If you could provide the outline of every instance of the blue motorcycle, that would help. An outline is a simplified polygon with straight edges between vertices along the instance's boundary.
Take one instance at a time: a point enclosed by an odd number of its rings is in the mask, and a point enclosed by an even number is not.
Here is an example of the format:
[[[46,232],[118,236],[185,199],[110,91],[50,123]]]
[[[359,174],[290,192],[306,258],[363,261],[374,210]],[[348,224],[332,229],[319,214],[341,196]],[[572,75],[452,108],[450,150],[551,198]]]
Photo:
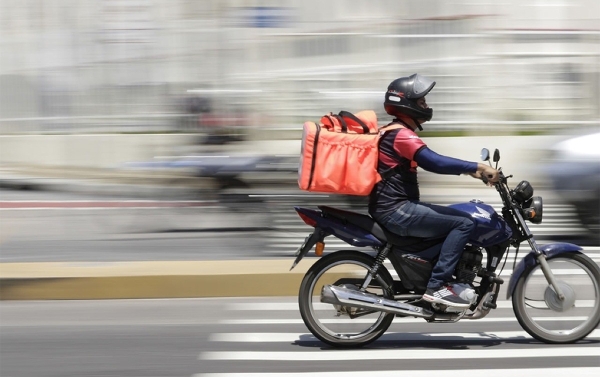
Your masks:
[[[466,309],[451,307],[421,300],[444,239],[428,239],[399,236],[388,231],[368,215],[324,206],[315,209],[294,207],[302,220],[314,229],[297,251],[292,270],[314,246],[316,256],[322,256],[326,237],[334,236],[353,246],[369,248],[365,250],[342,250],[329,253],[312,265],[303,278],[299,292],[299,308],[304,323],[315,337],[334,347],[360,347],[375,341],[386,332],[395,317],[418,318],[434,323],[454,323],[460,320],[474,320],[483,318],[498,307],[497,300],[505,281],[500,277],[511,247],[515,247],[515,264],[504,293],[512,302],[513,311],[519,323],[532,337],[547,343],[572,343],[584,338],[600,324],[600,267],[584,253],[581,247],[570,243],[557,243],[538,245],[526,222],[541,224],[544,204],[528,181],[521,181],[513,190],[508,187],[508,178],[500,171],[500,181],[494,185],[504,204],[500,215],[489,204],[476,200],[451,206],[469,214],[478,225],[457,266],[453,276],[472,304]],[[519,246],[526,241],[532,250],[516,264]],[[482,160],[490,162],[490,151],[482,149]],[[493,157],[497,167],[501,154],[496,150]],[[393,267],[394,277],[384,263],[387,259]]]

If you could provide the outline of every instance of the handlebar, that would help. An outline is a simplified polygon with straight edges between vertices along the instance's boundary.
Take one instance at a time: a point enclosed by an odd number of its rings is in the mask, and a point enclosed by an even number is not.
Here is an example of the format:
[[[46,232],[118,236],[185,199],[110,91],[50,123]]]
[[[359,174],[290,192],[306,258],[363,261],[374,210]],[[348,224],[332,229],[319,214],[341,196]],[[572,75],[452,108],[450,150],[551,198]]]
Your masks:
[[[499,170],[499,178],[498,182],[497,182],[492,185],[497,186],[503,183],[507,183],[507,179],[512,177],[512,175],[506,176],[505,177],[502,171],[503,170]],[[488,177],[483,174],[481,176],[481,180],[482,180],[484,184],[488,185],[489,181]]]
[[[501,172],[500,171],[499,180],[491,185],[496,186],[501,183],[506,180],[505,179]],[[488,185],[490,183],[489,179],[486,175],[482,174],[481,177],[481,179],[485,185]]]
[[[481,177],[481,179],[485,185],[488,185],[488,180],[486,176],[482,174]]]

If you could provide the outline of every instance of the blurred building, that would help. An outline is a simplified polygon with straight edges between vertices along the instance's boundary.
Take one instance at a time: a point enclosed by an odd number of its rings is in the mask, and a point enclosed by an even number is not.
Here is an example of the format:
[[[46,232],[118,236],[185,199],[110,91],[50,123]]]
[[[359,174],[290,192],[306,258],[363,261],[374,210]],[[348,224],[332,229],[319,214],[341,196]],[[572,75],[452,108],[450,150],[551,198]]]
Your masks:
[[[600,113],[600,2],[594,0],[508,0],[494,1],[442,0],[401,1],[379,0],[292,1],[240,0],[104,0],[86,1],[0,0],[0,133],[41,132],[89,132],[122,130],[193,130],[198,113],[190,112],[188,104],[194,97],[211,104],[203,113],[223,114],[225,120],[234,112],[237,126],[297,130],[305,119],[314,119],[327,111],[376,109],[385,120],[381,105],[384,88],[396,77],[416,72],[436,78],[438,85],[427,100],[435,110],[435,120],[428,129],[486,131],[492,123],[502,130],[559,130],[572,123],[582,127],[597,127]],[[239,113],[247,114],[239,124]]]

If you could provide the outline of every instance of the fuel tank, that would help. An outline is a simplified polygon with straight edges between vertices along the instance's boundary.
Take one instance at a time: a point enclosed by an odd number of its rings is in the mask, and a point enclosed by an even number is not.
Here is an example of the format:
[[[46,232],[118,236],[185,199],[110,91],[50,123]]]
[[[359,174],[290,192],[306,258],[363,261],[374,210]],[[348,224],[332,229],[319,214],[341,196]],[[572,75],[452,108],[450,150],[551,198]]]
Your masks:
[[[490,205],[478,200],[471,200],[470,202],[464,203],[459,203],[448,206],[457,209],[470,215],[476,225],[476,229],[471,237],[470,241],[473,245],[481,247],[488,247],[505,241],[512,236],[512,231],[505,221]]]

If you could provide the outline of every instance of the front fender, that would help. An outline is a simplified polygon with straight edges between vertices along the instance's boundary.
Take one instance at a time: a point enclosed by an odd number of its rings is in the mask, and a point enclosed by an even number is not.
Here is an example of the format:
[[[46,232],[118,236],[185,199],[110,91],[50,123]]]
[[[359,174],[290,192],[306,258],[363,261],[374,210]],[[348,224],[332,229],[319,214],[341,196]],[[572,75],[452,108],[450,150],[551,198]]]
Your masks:
[[[507,293],[507,300],[511,297],[518,281],[524,272],[538,263],[535,252],[532,251],[526,255],[515,267],[509,282]],[[579,246],[571,243],[552,243],[540,247],[540,251],[549,259],[557,255],[568,253],[582,253],[583,249]]]

